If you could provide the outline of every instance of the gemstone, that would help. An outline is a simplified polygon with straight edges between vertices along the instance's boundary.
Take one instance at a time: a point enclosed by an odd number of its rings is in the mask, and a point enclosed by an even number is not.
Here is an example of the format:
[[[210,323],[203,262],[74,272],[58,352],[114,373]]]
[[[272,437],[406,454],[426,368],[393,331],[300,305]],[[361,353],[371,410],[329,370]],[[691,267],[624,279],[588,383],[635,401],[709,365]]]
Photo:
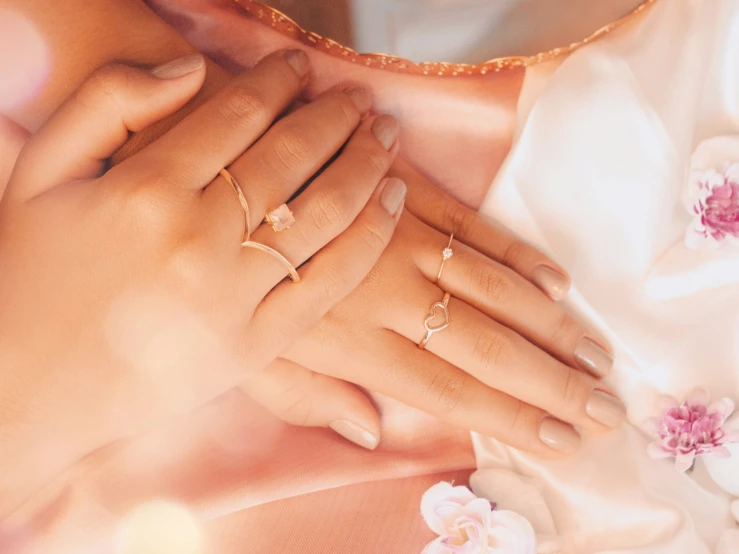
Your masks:
[[[453,255],[453,251],[452,249],[448,247],[443,250],[443,258],[446,260],[452,257]]]
[[[271,225],[276,232],[279,232],[289,228],[296,221],[291,211],[286,204],[282,204],[282,205],[268,213],[266,216],[267,223]]]

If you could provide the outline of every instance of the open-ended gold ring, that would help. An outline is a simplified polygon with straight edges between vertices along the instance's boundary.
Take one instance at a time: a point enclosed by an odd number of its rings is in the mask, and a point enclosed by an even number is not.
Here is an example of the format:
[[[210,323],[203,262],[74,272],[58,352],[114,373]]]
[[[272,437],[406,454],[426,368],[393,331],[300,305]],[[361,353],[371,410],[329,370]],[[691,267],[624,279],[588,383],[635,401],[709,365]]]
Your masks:
[[[445,292],[442,302],[437,302],[431,305],[429,312],[424,322],[424,326],[426,333],[422,340],[418,344],[418,349],[424,349],[429,341],[432,335],[445,329],[450,325],[450,314],[448,308],[448,304],[451,297],[450,293]],[[435,324],[431,323],[440,315],[444,318],[440,323]]]
[[[254,248],[255,249],[260,250],[271,255],[283,264],[288,271],[290,277],[293,282],[300,282],[300,276],[295,268],[284,256],[272,248],[263,244],[251,241],[246,241],[242,243],[242,247]]]
[[[236,193],[243,211],[244,221],[244,228],[242,242],[249,241],[252,232],[250,220],[250,211],[248,203],[240,186],[236,180],[227,169],[223,168],[218,172],[232,187]]]

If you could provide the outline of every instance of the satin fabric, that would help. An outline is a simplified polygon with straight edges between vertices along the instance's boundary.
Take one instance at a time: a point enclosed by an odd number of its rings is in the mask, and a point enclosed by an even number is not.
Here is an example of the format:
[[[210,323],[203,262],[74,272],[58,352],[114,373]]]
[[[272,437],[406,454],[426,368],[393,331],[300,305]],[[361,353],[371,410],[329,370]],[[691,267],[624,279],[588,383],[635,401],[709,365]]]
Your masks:
[[[691,155],[702,139],[739,133],[739,3],[733,0],[677,1],[659,2],[644,18],[571,55],[557,67],[531,68],[525,84],[516,142],[480,211],[497,218],[546,250],[571,271],[574,289],[569,299],[574,310],[594,320],[616,348],[616,362],[610,381],[628,407],[630,424],[607,436],[585,436],[582,453],[562,461],[543,463],[481,436],[474,437],[478,468],[511,470],[537,482],[567,554],[623,553],[696,554],[739,552],[734,520],[729,512],[729,497],[708,476],[700,458],[692,475],[677,473],[668,460],[650,460],[645,453],[649,438],[641,431],[644,418],[657,415],[656,395],[665,393],[682,399],[695,386],[707,386],[715,400],[725,396],[739,401],[739,250],[731,247],[716,251],[689,251],[683,240],[691,218],[682,205]],[[482,472],[472,478],[477,489],[491,489]],[[739,481],[739,459],[733,457],[734,479]]]

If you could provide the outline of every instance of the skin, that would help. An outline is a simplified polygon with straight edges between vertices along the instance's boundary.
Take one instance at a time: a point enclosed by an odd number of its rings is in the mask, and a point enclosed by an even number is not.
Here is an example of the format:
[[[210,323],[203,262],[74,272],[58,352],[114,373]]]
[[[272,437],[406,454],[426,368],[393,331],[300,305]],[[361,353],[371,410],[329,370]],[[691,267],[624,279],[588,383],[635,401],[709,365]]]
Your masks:
[[[2,349],[0,379],[3,475],[0,481],[1,514],[38,484],[79,458],[112,441],[144,431],[174,415],[186,413],[230,389],[246,376],[259,373],[365,278],[389,242],[401,212],[405,187],[398,179],[384,179],[394,154],[392,135],[398,127],[390,116],[362,118],[369,100],[334,90],[272,125],[305,86],[309,58],[301,51],[274,53],[234,81],[142,151],[106,172],[106,160],[129,136],[181,107],[201,86],[206,69],[202,58],[187,59],[187,73],[151,72],[116,64],[97,70],[26,143],[19,156],[0,208],[0,256],[6,269],[0,288]],[[286,268],[261,251],[239,246],[242,217],[229,182],[217,176],[220,168],[239,169],[241,185],[259,211],[273,202],[286,203],[307,179],[279,177],[267,188],[262,181],[263,166],[281,164],[282,144],[316,140],[314,165],[299,168],[311,174],[328,162],[323,172],[289,206],[300,220],[293,225],[303,240],[292,241],[261,225],[251,238],[285,253],[300,270],[300,283],[285,281]],[[286,311],[292,315],[291,326],[280,325]],[[226,146],[217,150],[206,147],[215,140]],[[317,127],[315,120],[340,122]],[[354,194],[344,194],[348,183]]]
[[[363,440],[348,437],[362,446],[374,449],[381,436],[380,420],[372,403],[355,384],[400,400],[446,420],[543,456],[555,457],[574,452],[579,436],[574,427],[604,432],[624,420],[618,417],[604,425],[587,414],[594,391],[611,391],[598,379],[611,368],[608,362],[596,377],[580,366],[573,352],[587,336],[609,351],[603,339],[556,303],[566,292],[569,281],[564,269],[507,231],[467,209],[398,160],[389,173],[405,181],[409,194],[396,236],[366,280],[343,301],[336,305],[311,332],[263,370],[246,375],[240,386],[284,420],[300,425],[330,426],[339,421],[349,421],[365,432]],[[0,5],[18,10],[35,22],[56,55],[57,70],[40,97],[8,114],[16,123],[35,131],[94,68],[113,60],[123,60],[146,68],[191,52],[192,48],[137,0],[109,3],[102,0],[71,0],[63,4],[46,1],[0,0]],[[204,86],[182,110],[135,134],[113,158],[117,162],[134,154],[223,87],[230,80],[220,68],[209,63]],[[423,334],[422,323],[430,305],[443,297],[442,289],[434,283],[442,249],[455,231],[455,257],[448,263],[441,285],[452,294],[450,328],[434,336],[425,352],[415,347]],[[289,165],[277,166],[283,177],[302,182],[320,156],[319,144],[301,143]],[[552,422],[575,439],[565,448],[552,448],[540,435],[544,421]],[[536,269],[549,267],[561,276],[562,286],[556,291],[536,288]],[[291,229],[282,248],[298,248],[304,237]],[[259,221],[267,203],[251,202],[252,221]],[[241,183],[249,178],[238,165],[231,171]],[[231,196],[228,209],[237,214],[238,205]],[[275,240],[270,231],[259,240]],[[138,21],[131,35],[131,21]],[[269,328],[279,328],[277,320]]]

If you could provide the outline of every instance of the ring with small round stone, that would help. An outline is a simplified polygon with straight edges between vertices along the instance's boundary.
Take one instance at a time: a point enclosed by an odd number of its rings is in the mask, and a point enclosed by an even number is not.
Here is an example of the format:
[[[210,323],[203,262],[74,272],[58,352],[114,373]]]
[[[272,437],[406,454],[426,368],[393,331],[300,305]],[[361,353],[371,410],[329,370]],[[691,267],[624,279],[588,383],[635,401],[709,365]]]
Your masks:
[[[442,259],[435,283],[438,285],[440,281],[443,271],[447,261],[452,257],[454,253],[451,247],[455,233],[451,233],[447,247],[442,251]]]

